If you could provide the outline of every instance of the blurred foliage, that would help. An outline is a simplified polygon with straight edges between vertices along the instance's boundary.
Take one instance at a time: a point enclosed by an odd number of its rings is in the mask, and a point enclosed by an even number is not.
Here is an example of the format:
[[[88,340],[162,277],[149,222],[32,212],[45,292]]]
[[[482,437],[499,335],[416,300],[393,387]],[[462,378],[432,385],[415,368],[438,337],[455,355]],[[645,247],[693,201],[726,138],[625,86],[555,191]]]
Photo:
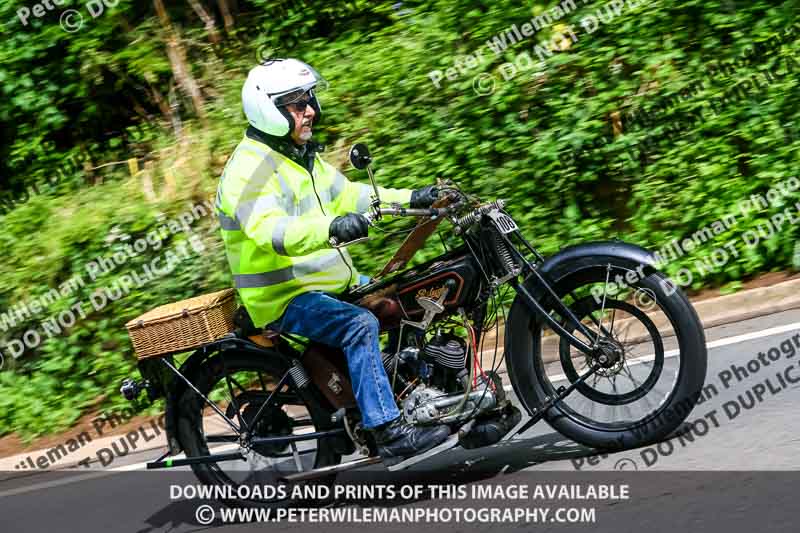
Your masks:
[[[706,76],[709,62],[738,58],[749,45],[766,40],[793,24],[798,2],[726,1],[643,2],[612,17],[605,2],[582,4],[558,22],[571,25],[579,39],[537,67],[504,81],[497,68],[560,32],[564,26],[551,26],[496,56],[484,43],[556,4],[543,2],[430,0],[413,2],[225,0],[173,1],[159,14],[161,2],[122,0],[93,19],[82,2],[68,2],[23,25],[16,14],[23,2],[0,5],[3,38],[0,42],[0,173],[3,198],[16,198],[14,208],[1,217],[0,312],[85,272],[85,263],[115,250],[109,236],[119,231],[138,239],[196,203],[212,198],[222,166],[245,129],[238,95],[247,72],[259,58],[295,56],[313,64],[332,84],[321,96],[325,117],[317,136],[327,143],[327,159],[344,167],[346,148],[358,140],[371,146],[382,185],[415,187],[445,176],[482,198],[504,198],[531,240],[547,255],[570,243],[615,237],[656,249],[674,239],[683,239],[730,213],[738,214],[738,202],[794,175],[799,145],[796,97],[796,41],[705,84],[702,91],[672,107],[650,126],[626,129],[626,113],[658,107]],[[230,278],[212,216],[195,225],[207,248],[202,256],[182,262],[174,272],[124,297],[14,361],[6,352],[6,369],[0,373],[0,435],[14,430],[27,438],[67,427],[101,400],[106,411],[118,404],[117,384],[135,369],[124,323],[156,305],[229,286]],[[671,275],[683,267],[695,273],[693,289],[709,286],[737,287],[742,278],[792,266],[797,228],[789,224],[751,248],[738,237],[799,200],[794,192],[769,208],[737,217],[737,225],[666,268]],[[151,250],[55,303],[41,315],[0,334],[9,341],[131,271],[135,271],[187,237],[178,232],[158,251]],[[704,102],[718,98],[745,78],[777,64],[782,77],[712,114]],[[433,85],[428,72],[453,67],[455,58],[481,50],[483,61],[456,78]],[[730,240],[739,256],[703,277],[694,264]],[[376,270],[393,250],[380,239],[355,252],[365,272]],[[60,12],[70,6],[83,12],[84,27],[71,34],[59,27]],[[481,97],[473,91],[473,77],[485,72],[498,79],[495,93]],[[584,16],[606,19],[591,34],[580,24]],[[703,120],[684,121],[681,117],[703,107]],[[144,170],[131,177],[128,159]],[[437,244],[420,257],[429,257],[441,249]]]

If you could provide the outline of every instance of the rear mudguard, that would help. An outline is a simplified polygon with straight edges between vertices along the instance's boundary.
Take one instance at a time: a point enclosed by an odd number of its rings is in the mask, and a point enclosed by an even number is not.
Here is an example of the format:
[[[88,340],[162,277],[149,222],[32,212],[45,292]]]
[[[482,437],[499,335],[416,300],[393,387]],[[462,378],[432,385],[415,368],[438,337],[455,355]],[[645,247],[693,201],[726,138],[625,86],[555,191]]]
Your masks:
[[[147,370],[147,376],[141,364],[139,372],[162,392],[165,398],[165,427],[170,454],[174,455],[182,451],[182,447],[177,437],[177,421],[180,411],[180,400],[188,387],[186,382],[166,368],[164,364],[159,364],[160,372],[156,375],[152,369]],[[231,351],[252,351],[255,356],[265,357],[265,352],[252,344],[237,338],[231,339],[222,339],[204,346],[196,351],[180,365],[179,372],[184,376],[190,376],[196,374],[196,369],[208,359],[216,354]],[[291,358],[277,350],[271,350],[269,356],[280,357],[288,368],[291,364]],[[170,363],[175,363],[171,359]]]
[[[214,342],[196,351],[182,365],[179,370],[183,376],[193,376],[202,364],[215,355],[237,352],[248,352],[257,357],[274,357],[280,359],[285,369],[289,369],[301,355],[285,345],[279,348],[265,349],[239,338],[233,338]],[[183,448],[177,435],[177,424],[181,411],[181,399],[188,388],[186,382],[173,374],[171,378],[164,386],[166,401],[165,426],[169,448],[172,455],[179,453]],[[319,373],[306,369],[312,377],[312,386],[299,388],[299,393],[309,405],[323,405],[311,414],[318,420],[331,420],[320,429],[324,430],[338,428],[342,424],[332,421],[331,414],[336,409],[329,405],[328,400],[321,393],[321,384],[313,378],[322,377]],[[346,455],[356,451],[348,437],[334,437],[329,440],[337,452]],[[349,382],[345,386],[350,387]]]
[[[642,272],[645,276],[655,272],[656,257],[643,248],[617,240],[588,243],[567,247],[544,261],[537,270],[559,296],[559,283],[581,270],[604,266],[610,262],[615,266]],[[530,335],[529,326],[533,312],[518,295],[512,304],[505,326],[505,353],[507,369],[513,389],[522,404],[531,415],[541,403],[534,392],[532,383],[535,376],[532,356],[520,347],[525,336]],[[525,286],[535,299],[547,307],[544,303],[550,298],[545,288],[541,287],[537,280],[529,278]]]

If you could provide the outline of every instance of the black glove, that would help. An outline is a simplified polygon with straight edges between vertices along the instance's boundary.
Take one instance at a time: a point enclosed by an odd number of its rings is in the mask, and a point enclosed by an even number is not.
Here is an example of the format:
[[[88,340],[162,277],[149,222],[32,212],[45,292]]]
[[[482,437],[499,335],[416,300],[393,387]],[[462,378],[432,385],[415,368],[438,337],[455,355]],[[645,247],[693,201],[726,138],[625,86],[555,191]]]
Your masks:
[[[329,236],[335,238],[340,243],[350,242],[359,238],[368,236],[369,221],[363,215],[355,213],[349,213],[345,215],[336,217],[331,223],[329,229]]]
[[[410,208],[428,208],[439,198],[439,190],[437,186],[432,185],[420,189],[414,190],[411,195],[410,204]]]

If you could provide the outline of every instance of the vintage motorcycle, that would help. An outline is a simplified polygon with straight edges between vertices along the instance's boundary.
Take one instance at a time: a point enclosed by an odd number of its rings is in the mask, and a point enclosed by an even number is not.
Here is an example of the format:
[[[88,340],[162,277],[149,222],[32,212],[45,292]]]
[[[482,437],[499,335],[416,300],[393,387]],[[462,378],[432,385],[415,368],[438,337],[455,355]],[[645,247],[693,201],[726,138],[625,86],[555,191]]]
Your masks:
[[[419,217],[418,222],[389,263],[368,283],[352,288],[340,298],[372,310],[385,334],[383,362],[403,418],[410,424],[448,424],[451,438],[432,451],[388,467],[398,470],[457,445],[467,448],[490,446],[523,432],[543,418],[561,434],[584,445],[603,450],[618,450],[640,446],[666,437],[680,426],[697,401],[706,376],[707,356],[703,328],[693,307],[681,291],[654,267],[655,258],[644,249],[616,240],[575,245],[545,259],[524,237],[502,200],[479,202],[448,182],[440,182],[441,197],[429,210],[382,205],[372,171],[369,150],[360,143],[349,151],[354,168],[367,170],[375,193],[368,217],[373,225],[387,217]],[[198,349],[178,366],[172,356],[140,361],[141,381],[125,380],[121,392],[130,400],[146,390],[152,399],[165,397],[169,451],[148,468],[190,467],[202,482],[235,486],[330,481],[336,473],[381,462],[370,434],[362,428],[343,353],[307,340],[255,328],[242,307],[236,313],[235,330]],[[409,268],[410,259],[445,220],[450,225],[447,235],[452,245],[440,257]],[[264,506],[285,501],[279,496],[253,499]],[[504,331],[504,355],[498,360],[501,318]],[[528,416],[526,422],[510,397],[511,390]],[[356,243],[330,243],[337,248]],[[490,354],[493,364],[483,367]]]

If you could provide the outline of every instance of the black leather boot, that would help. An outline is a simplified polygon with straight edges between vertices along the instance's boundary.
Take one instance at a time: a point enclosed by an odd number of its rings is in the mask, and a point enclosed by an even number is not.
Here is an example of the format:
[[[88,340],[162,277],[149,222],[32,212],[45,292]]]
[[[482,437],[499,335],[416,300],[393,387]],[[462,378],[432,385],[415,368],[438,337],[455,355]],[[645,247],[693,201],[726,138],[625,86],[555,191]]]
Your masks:
[[[449,426],[442,425],[423,427],[418,427],[402,423],[402,416],[394,420],[375,429],[374,433],[379,455],[385,459],[410,456],[424,452],[440,444],[447,439],[450,434]]]

